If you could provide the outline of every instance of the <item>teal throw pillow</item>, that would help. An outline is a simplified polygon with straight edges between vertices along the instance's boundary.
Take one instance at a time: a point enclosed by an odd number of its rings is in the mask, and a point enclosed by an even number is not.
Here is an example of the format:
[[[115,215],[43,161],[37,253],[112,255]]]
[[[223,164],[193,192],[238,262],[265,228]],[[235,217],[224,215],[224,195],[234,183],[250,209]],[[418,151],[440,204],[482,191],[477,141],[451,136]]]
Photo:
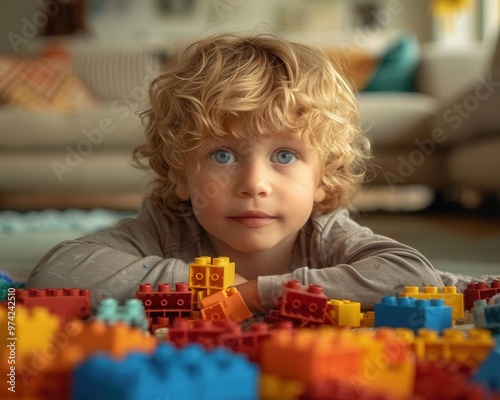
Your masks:
[[[382,56],[379,66],[372,79],[363,91],[414,91],[414,86],[415,76],[420,60],[420,46],[417,38],[412,34],[403,34],[390,46]]]

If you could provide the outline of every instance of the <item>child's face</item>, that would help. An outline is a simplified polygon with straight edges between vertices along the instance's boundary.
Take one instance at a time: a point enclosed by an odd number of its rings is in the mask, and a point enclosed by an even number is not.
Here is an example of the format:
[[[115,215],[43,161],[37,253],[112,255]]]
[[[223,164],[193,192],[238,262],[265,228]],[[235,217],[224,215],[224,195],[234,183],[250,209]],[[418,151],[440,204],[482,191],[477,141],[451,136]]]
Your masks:
[[[237,138],[230,136],[223,140],[212,139],[204,143],[202,147],[189,153],[186,168],[187,184],[178,186],[178,196],[185,200],[191,199],[193,210],[202,227],[206,230],[216,249],[229,247],[239,252],[259,252],[268,250],[280,245],[294,242],[298,231],[306,222],[310,216],[314,203],[322,201],[326,195],[320,184],[321,165],[317,152],[307,147],[298,136],[282,134],[268,137],[253,138]]]

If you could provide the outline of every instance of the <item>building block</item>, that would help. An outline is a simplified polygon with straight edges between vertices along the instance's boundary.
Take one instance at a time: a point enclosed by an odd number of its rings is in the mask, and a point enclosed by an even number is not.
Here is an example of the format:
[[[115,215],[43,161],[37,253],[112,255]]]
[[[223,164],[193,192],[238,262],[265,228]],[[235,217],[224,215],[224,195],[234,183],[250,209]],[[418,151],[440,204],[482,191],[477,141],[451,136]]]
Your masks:
[[[232,321],[238,323],[248,319],[253,316],[252,312],[248,308],[236,287],[231,287],[205,297],[201,301],[201,314],[204,319],[208,319],[214,321],[218,321],[223,319],[227,319]]]
[[[157,291],[153,290],[152,284],[140,284],[136,293],[136,299],[140,300],[144,305],[146,316],[149,322],[151,333],[154,333],[154,329],[167,326],[176,318],[185,318],[191,317],[193,309],[193,292],[186,283],[178,282],[175,286],[175,291],[172,291],[169,284],[158,284]]]
[[[500,280],[495,280],[491,282],[489,288],[486,283],[482,282],[472,282],[467,285],[464,291],[464,295],[465,309],[469,310],[472,309],[476,300],[484,300],[489,301],[490,298],[500,293]]]
[[[445,304],[446,305],[452,307],[452,319],[455,320],[464,318],[464,296],[462,293],[458,293],[456,286],[446,286],[439,289],[438,287],[430,286],[424,286],[421,292],[419,292],[419,287],[415,286],[406,286],[403,291],[398,297],[412,297],[418,299],[443,299]]]
[[[370,389],[357,387],[354,383],[340,380],[331,380],[307,386],[300,395],[294,398],[300,400],[328,400],[332,399],[339,400],[394,400],[398,398],[394,396],[378,393]],[[275,399],[280,397],[274,397]]]
[[[427,328],[435,330],[439,332],[452,326],[452,308],[444,305],[444,300],[440,299],[424,300],[419,300],[411,297],[401,298],[397,298],[393,296],[384,296],[381,303],[375,303],[375,327],[398,327],[409,328],[416,332],[421,328]]]
[[[250,400],[258,399],[259,374],[257,366],[240,355],[230,353],[227,349],[219,348],[209,351],[195,344],[179,349],[162,342],[153,354],[132,353],[122,360],[113,359],[107,355],[97,355],[87,360],[75,370],[72,399],[119,400],[168,399],[227,400],[233,399]]]
[[[88,323],[77,320],[72,320],[66,326],[66,330],[72,333],[68,339],[68,345],[79,347],[83,353],[89,355],[99,351],[108,352],[111,356],[119,358],[131,352],[136,351],[149,352],[153,351],[156,345],[156,339],[140,329],[136,327],[132,327],[120,321],[112,325],[107,325],[104,321],[94,320]]]
[[[149,323],[145,311],[143,303],[137,299],[129,299],[125,301],[125,304],[121,305],[119,303],[116,299],[109,298],[101,301],[95,319],[103,321],[108,324],[113,324],[120,321],[130,326],[139,328],[145,331],[148,331]]]
[[[202,256],[195,259],[194,263],[189,265],[189,288],[200,288],[222,290],[234,285],[235,271],[235,263],[230,261],[228,257],[219,257],[211,259],[210,257]]]
[[[456,329],[447,329],[443,331],[441,337],[436,331],[427,329],[420,329],[413,343],[413,347],[415,354],[418,359],[425,360],[432,362],[440,361],[453,362],[456,364],[475,367],[482,363],[495,345],[495,341],[490,331],[483,329],[477,328],[470,331],[467,338],[464,332]]]
[[[190,344],[197,343],[208,349],[223,345],[223,335],[226,333],[223,325],[216,324],[212,321],[208,320],[199,319],[191,321],[184,318],[179,318],[174,320],[173,325],[168,329],[166,339],[179,348],[184,347]]]
[[[358,302],[352,302],[348,300],[339,300],[331,299],[327,302],[326,309],[326,318],[330,323],[332,325],[340,327],[359,327],[363,318],[363,314],[361,312],[361,304]]]
[[[260,380],[260,400],[274,400],[278,399],[283,400],[294,400],[299,399],[306,389],[306,385],[302,382],[295,380],[287,379],[274,375],[266,374],[262,374]]]
[[[414,392],[412,399],[441,400],[459,400],[463,399],[478,400],[495,400],[489,396],[486,389],[470,380],[471,368],[451,362],[418,360],[416,364],[416,376]]]
[[[474,305],[471,311],[473,319],[475,326],[489,330],[496,335],[500,334],[500,303],[496,304],[487,304],[486,300],[478,300],[474,302]]]
[[[489,354],[485,360],[473,374],[472,381],[479,383],[483,385],[493,392],[500,394],[500,342]]]
[[[47,308],[53,313],[57,314],[63,319],[63,323],[70,320],[75,319],[86,320],[90,315],[90,290],[86,289],[62,288],[63,289],[53,288],[45,289],[16,289],[15,294],[16,300],[16,304],[22,304],[27,307],[33,307],[38,306]]]
[[[9,288],[20,289],[25,287],[25,283],[23,282],[14,282],[5,278],[4,279],[0,278],[0,302],[4,302],[6,299],[8,294],[8,290]]]
[[[5,338],[4,345],[0,349],[0,354],[2,354],[2,362],[8,359],[3,357],[4,351],[8,350],[7,346],[15,342],[13,346],[17,364],[21,364],[24,358],[34,351],[40,351],[49,346],[54,336],[61,327],[61,322],[59,316],[51,313],[46,307],[34,307],[28,308],[22,305],[16,305],[15,308],[0,308],[0,328],[1,336]],[[9,325],[15,328],[10,330]]]
[[[414,365],[406,335],[398,334],[396,330],[382,329],[376,333],[372,331],[354,331],[323,326],[313,329],[296,329],[292,331],[277,331],[262,343],[262,358],[261,367],[263,373],[285,379],[298,381],[308,386],[320,385],[331,380],[340,380],[353,383],[357,389],[365,389],[384,395],[390,395],[396,398],[408,398],[412,391],[414,379]]]
[[[332,328],[323,327],[315,329],[304,328],[292,331],[278,330],[269,338],[262,343],[262,360],[261,367],[263,373],[278,376],[282,378],[296,380],[306,384],[323,381],[334,378],[351,379],[360,373],[360,367],[365,351],[349,336],[340,334]]]
[[[372,328],[374,327],[375,317],[375,312],[373,311],[368,311],[363,313],[362,312],[362,317],[360,323],[360,327],[365,328]]]
[[[283,283],[280,312],[282,316],[300,319],[320,324],[324,322],[326,314],[326,307],[328,300],[321,286],[312,284],[307,287],[303,287],[298,280],[290,280],[287,282]]]

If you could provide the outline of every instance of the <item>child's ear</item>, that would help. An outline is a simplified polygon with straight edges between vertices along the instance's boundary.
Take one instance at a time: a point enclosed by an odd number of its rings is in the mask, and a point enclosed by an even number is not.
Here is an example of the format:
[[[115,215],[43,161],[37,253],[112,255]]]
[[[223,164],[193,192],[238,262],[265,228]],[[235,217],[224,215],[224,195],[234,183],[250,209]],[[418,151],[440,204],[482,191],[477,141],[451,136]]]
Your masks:
[[[176,193],[178,197],[182,200],[189,200],[191,196],[190,195],[190,191],[188,185],[185,183],[179,183],[176,188]]]
[[[323,187],[324,186],[320,184],[317,188],[315,193],[314,200],[315,203],[321,203],[326,197],[326,193]]]

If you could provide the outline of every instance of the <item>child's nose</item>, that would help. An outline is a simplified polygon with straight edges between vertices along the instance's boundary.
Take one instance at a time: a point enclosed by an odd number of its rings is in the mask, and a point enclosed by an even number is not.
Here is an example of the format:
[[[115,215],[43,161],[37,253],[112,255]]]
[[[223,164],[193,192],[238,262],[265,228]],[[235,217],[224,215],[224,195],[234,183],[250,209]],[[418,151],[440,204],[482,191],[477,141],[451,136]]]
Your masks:
[[[258,161],[254,161],[243,166],[243,167],[238,177],[238,181],[237,192],[239,196],[246,197],[267,197],[271,192],[271,171],[265,162]]]

